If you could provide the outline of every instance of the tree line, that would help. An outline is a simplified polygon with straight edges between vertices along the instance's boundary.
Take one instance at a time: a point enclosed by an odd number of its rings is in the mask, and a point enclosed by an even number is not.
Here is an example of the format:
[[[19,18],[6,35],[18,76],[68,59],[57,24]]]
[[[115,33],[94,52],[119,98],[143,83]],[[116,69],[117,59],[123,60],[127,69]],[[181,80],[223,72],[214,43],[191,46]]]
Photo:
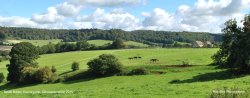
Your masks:
[[[131,48],[124,44],[124,41],[120,39],[117,39],[115,40],[111,43],[105,44],[101,46],[97,46],[93,44],[89,44],[88,42],[84,40],[85,41],[79,41],[75,43],[64,42],[60,42],[56,44],[50,43],[49,43],[46,45],[39,47],[38,45],[37,49],[39,50],[39,54],[45,54],[58,53],[65,52],[76,51],[93,50],[103,50],[114,49],[118,49]]]
[[[145,30],[125,31],[118,29],[105,30],[97,29],[42,29],[30,28],[10,27],[0,27],[0,33],[4,33],[7,37],[12,38],[19,39],[40,40],[57,39],[61,39],[65,42],[74,42],[84,40],[93,40],[98,39],[111,40],[120,39],[134,41],[139,42],[150,45],[165,45],[174,44],[174,42],[182,42],[191,43],[197,40],[204,41],[210,41],[215,43],[220,42],[221,42],[221,39],[222,35],[218,34],[214,34],[202,32],[184,32],[186,31],[180,32],[160,31]]]

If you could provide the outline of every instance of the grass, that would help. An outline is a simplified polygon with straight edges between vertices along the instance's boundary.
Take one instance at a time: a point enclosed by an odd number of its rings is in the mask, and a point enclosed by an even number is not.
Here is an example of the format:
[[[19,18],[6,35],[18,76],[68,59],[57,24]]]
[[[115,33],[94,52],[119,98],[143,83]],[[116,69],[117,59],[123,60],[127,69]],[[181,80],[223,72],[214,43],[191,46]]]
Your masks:
[[[62,40],[57,39],[47,40],[29,40],[23,39],[21,40],[7,40],[7,42],[12,43],[16,43],[25,42],[29,42],[36,46],[42,46],[47,44],[51,42],[52,43],[56,44]]]
[[[105,44],[112,43],[112,41],[110,40],[89,40],[88,43],[98,45],[96,46],[101,46]]]
[[[24,39],[20,40],[7,40],[8,43],[16,43],[25,42],[29,42],[36,46],[42,46],[47,44],[51,42],[52,43],[56,44],[62,40],[58,39],[44,40],[29,40]],[[90,44],[94,44],[98,46],[101,46],[105,44],[112,43],[112,41],[110,40],[90,40],[88,41]],[[142,43],[131,41],[126,41],[125,44],[127,45],[141,47],[148,47],[148,45]],[[74,43],[76,42],[72,42],[70,43]]]
[[[94,44],[98,46],[101,46],[105,44],[112,43],[112,41],[110,40],[90,40],[88,41],[90,44]],[[125,44],[131,46],[144,47],[148,47],[149,45],[137,42],[133,41],[125,41]]]
[[[164,98],[168,97],[179,98],[194,98],[209,97],[213,89],[227,87],[229,88],[237,86],[237,88],[244,90],[250,90],[250,84],[249,80],[250,76],[241,76],[235,77],[231,76],[228,72],[222,69],[218,69],[214,66],[206,66],[211,63],[210,57],[219,49],[212,49],[198,48],[194,49],[190,48],[168,49],[155,48],[153,49],[137,49],[115,50],[87,51],[71,52],[55,54],[43,55],[37,60],[40,66],[50,66],[54,65],[57,69],[59,74],[65,72],[70,71],[70,66],[73,61],[79,61],[81,70],[88,69],[86,64],[89,60],[94,58],[103,53],[110,54],[117,56],[123,64],[129,68],[144,67],[151,71],[163,71],[167,73],[163,74],[156,74],[137,76],[116,76],[103,78],[91,79],[84,79],[65,82],[52,84],[27,85],[25,86],[10,85],[0,84],[0,95],[3,97],[16,97],[14,96],[23,97],[37,98],[44,97],[63,97],[67,98],[72,97],[100,97],[104,98],[117,97],[125,97],[129,98],[133,97],[140,98]],[[73,93],[70,92],[65,94],[7,94],[1,91],[6,90],[6,89],[20,91],[63,91],[67,90],[69,91],[73,91]],[[195,66],[187,67],[178,67],[182,62],[184,60],[188,60],[190,64]],[[1,62],[0,69],[6,74],[7,72],[4,66],[8,62]],[[142,59],[134,60],[128,60],[127,57],[140,56],[142,57]],[[160,59],[158,63],[153,63],[149,61],[152,58]],[[174,80],[178,80],[177,83],[170,83]],[[175,65],[177,66],[170,66]]]

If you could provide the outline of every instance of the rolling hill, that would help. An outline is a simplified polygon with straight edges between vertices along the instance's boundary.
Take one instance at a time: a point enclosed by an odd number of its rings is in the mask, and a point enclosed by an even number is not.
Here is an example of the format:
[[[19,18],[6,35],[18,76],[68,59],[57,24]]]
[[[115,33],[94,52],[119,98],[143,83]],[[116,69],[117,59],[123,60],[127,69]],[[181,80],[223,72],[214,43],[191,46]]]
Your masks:
[[[213,89],[222,89],[225,87],[231,88],[236,86],[241,89],[248,91],[250,87],[247,83],[249,76],[234,77],[228,76],[226,71],[222,69],[218,69],[214,66],[206,66],[212,62],[210,58],[218,49],[171,49],[154,48],[156,49],[135,49],[115,50],[83,51],[41,55],[41,57],[37,60],[40,66],[50,66],[54,65],[58,69],[57,74],[59,74],[70,71],[70,66],[73,61],[77,61],[80,62],[80,71],[88,69],[86,63],[90,60],[96,57],[101,54],[112,54],[119,58],[123,65],[129,68],[140,67],[144,67],[152,71],[157,71],[166,72],[163,74],[156,74],[137,76],[115,76],[103,78],[89,79],[84,79],[65,82],[52,84],[27,85],[23,86],[19,86],[14,84],[6,86],[5,84],[0,84],[0,90],[4,90],[6,89],[18,91],[41,91],[65,91],[69,93],[47,94],[3,94],[4,92],[0,93],[1,97],[12,97],[16,95],[20,97],[30,97],[34,98],[39,97],[65,97],[63,98],[72,97],[120,97],[124,96],[129,97],[173,97],[173,98],[180,97],[208,97]],[[188,67],[178,67],[183,61],[187,61],[194,66]],[[1,62],[0,68],[3,73],[7,74],[5,66],[8,62]],[[130,60],[126,58],[133,56],[141,56],[143,59],[134,60]],[[159,59],[159,62],[153,63],[148,60],[152,58],[156,58]],[[172,83],[172,81],[176,81],[177,79],[180,83]]]

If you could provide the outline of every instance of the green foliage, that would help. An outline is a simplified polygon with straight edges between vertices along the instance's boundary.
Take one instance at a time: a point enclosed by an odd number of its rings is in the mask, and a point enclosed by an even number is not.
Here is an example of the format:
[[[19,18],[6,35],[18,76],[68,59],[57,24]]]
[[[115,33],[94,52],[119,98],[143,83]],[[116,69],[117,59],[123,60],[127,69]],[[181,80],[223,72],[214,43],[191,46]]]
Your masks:
[[[56,66],[52,66],[51,70],[54,74],[57,70],[55,67]]]
[[[54,74],[49,67],[45,66],[47,67],[40,68],[36,71],[35,76],[36,81],[40,82],[41,83],[47,83],[51,82]]]
[[[150,73],[147,69],[143,68],[135,68],[137,69],[132,69],[130,73],[128,74],[131,75],[146,75]]]
[[[48,44],[41,47],[41,52],[39,53],[44,54],[55,53],[56,51],[56,49],[55,44],[51,43]]]
[[[99,75],[104,76],[114,75],[119,73],[122,72],[122,65],[116,57],[112,55],[108,54],[103,54],[99,56],[99,57],[88,62],[87,64],[89,68],[89,70],[91,73]]]
[[[124,40],[118,39],[116,40],[114,40],[110,46],[111,49],[119,49],[126,48],[126,46],[123,41]]]
[[[4,81],[5,78],[3,73],[0,73],[0,83]]]
[[[9,52],[10,51],[1,51],[0,49],[0,63],[2,61],[9,60],[10,59]]]
[[[69,43],[59,42],[59,43],[55,45],[56,51],[58,53],[63,52],[76,51],[77,49],[77,47],[75,43]]]
[[[0,41],[5,40],[7,37],[3,32],[0,32]]]
[[[25,83],[32,83],[36,82],[35,75],[35,74],[37,70],[37,68],[31,67],[25,67],[21,70],[20,75],[21,73],[20,78],[20,82]]]
[[[129,31],[125,31],[117,29],[106,30],[94,29],[89,29],[69,30],[54,30],[42,29],[26,28],[6,27],[0,27],[0,31],[5,32],[7,32],[6,35],[11,36],[15,38],[38,40],[57,39],[61,39],[66,42],[80,41],[83,40],[92,40],[99,39],[110,40],[121,39],[139,42],[151,45],[173,44],[175,42],[182,42],[191,43],[197,40],[203,41],[220,42],[221,40],[221,35],[219,34],[212,34],[201,32],[177,32],[161,31],[143,30]]]
[[[30,43],[26,42],[22,42],[13,46],[9,55],[10,55],[11,59],[10,60],[10,65],[8,67],[8,71],[9,71],[7,79],[8,80],[12,82],[21,82],[21,70],[25,67],[37,67],[37,63],[34,60],[38,58],[39,58],[39,50],[34,46]]]
[[[230,20],[225,23],[226,27],[223,30],[224,34],[223,38],[223,42],[220,48],[220,50],[211,58],[214,60],[214,64],[216,64],[227,67],[232,68],[238,68],[245,72],[249,72],[250,68],[250,43],[249,45],[250,41],[250,15],[246,16],[243,22],[243,28],[237,26],[237,21],[235,20]]]
[[[73,62],[71,67],[72,71],[80,70],[79,69],[79,62]]]
[[[80,41],[76,43],[77,50],[85,50],[89,49],[90,45],[87,41]]]
[[[184,61],[183,60],[181,66],[190,66],[190,64],[188,60]]]

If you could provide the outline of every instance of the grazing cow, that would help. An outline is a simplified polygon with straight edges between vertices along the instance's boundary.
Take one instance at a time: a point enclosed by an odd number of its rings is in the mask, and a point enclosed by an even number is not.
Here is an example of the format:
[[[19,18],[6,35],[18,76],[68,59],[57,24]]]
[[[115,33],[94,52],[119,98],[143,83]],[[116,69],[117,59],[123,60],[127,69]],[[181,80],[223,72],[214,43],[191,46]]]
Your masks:
[[[160,61],[157,59],[152,59],[149,61],[154,62]]]
[[[140,59],[143,57],[136,57]]]
[[[135,59],[139,58],[135,56],[136,57],[132,57]]]

